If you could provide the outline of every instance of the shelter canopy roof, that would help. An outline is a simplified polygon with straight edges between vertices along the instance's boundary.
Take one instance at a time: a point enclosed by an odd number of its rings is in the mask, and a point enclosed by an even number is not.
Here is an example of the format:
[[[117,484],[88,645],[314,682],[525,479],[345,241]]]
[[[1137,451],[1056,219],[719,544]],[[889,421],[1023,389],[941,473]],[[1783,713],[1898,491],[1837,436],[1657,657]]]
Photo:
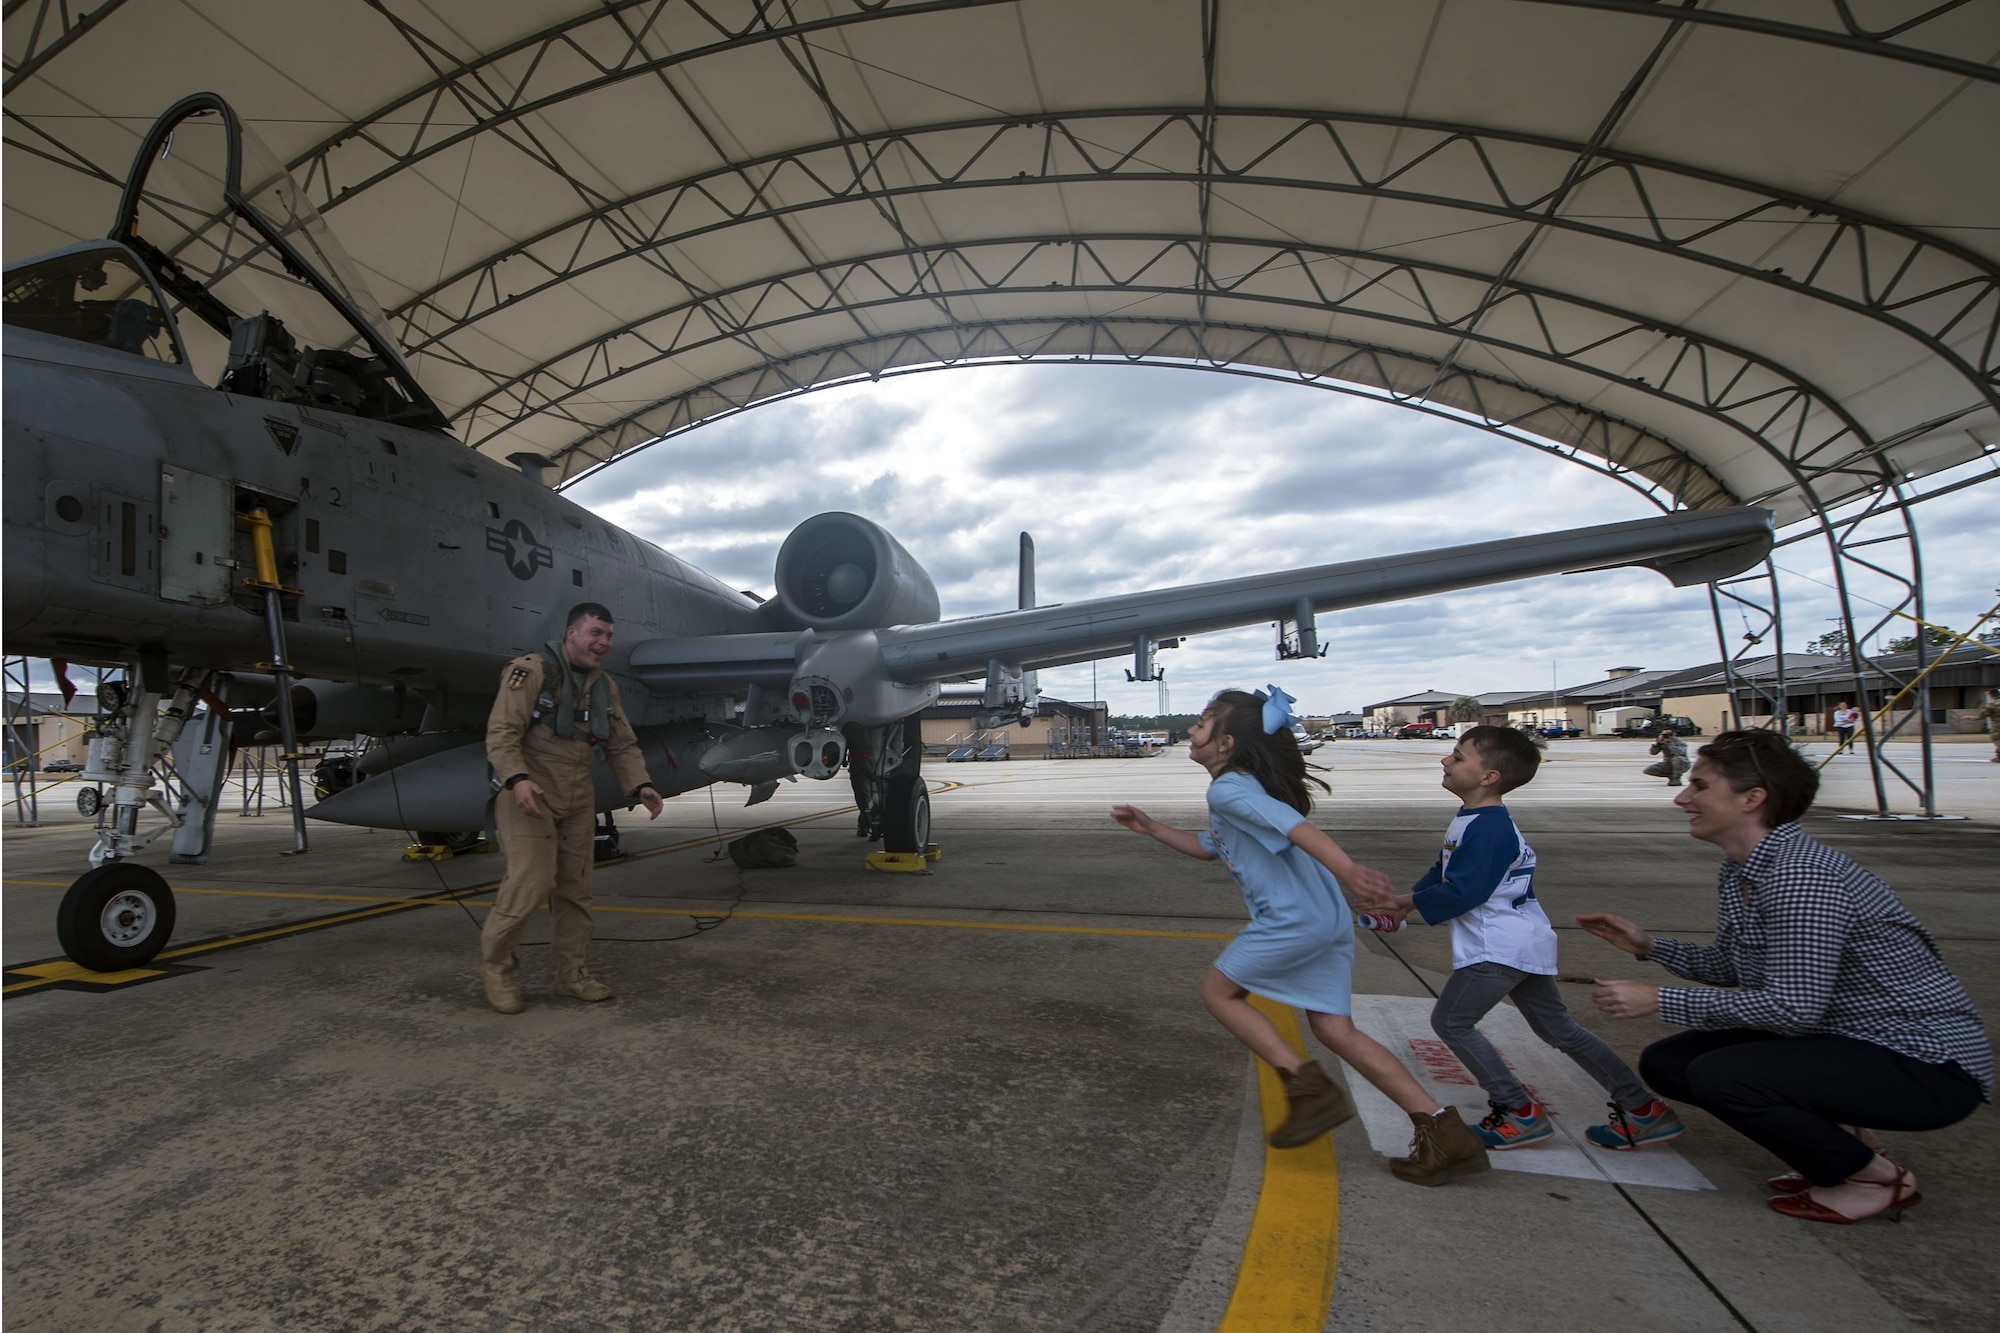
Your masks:
[[[467,444],[496,457],[527,449],[556,459],[555,484],[705,420],[814,387],[921,366],[1041,357],[1160,360],[1343,387],[1470,421],[1617,475],[1669,505],[1769,504],[1788,521],[2000,448],[2000,6],[1912,0],[1710,0],[1693,8],[1628,0],[1184,0],[799,0],[556,0],[531,6],[448,0],[278,6],[207,0],[79,5],[26,0],[5,18],[7,260],[105,232],[136,141],[160,110],[191,90],[219,91],[289,164],[364,269],[421,381]]]

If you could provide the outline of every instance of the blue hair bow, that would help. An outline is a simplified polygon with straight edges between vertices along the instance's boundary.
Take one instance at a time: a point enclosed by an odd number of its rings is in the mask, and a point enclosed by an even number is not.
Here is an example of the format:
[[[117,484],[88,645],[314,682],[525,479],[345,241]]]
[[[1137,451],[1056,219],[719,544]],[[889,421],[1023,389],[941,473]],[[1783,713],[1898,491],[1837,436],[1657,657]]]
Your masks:
[[[1274,684],[1269,684],[1266,688],[1262,711],[1263,728],[1266,734],[1274,734],[1296,722],[1296,716],[1289,706],[1297,700]]]

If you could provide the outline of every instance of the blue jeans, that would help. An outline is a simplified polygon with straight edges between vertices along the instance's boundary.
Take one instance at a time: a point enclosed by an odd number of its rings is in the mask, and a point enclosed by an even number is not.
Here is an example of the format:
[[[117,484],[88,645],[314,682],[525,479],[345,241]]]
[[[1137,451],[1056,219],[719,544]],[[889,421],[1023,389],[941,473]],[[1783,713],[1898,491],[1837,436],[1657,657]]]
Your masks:
[[[1475,1025],[1510,994],[1532,1030],[1542,1041],[1569,1056],[1623,1108],[1636,1111],[1654,1100],[1635,1072],[1599,1037],[1577,1024],[1566,1008],[1554,977],[1531,973],[1490,961],[1456,970],[1444,988],[1432,1013],[1433,1029],[1484,1088],[1491,1102],[1514,1110],[1531,1099],[1500,1055]]]

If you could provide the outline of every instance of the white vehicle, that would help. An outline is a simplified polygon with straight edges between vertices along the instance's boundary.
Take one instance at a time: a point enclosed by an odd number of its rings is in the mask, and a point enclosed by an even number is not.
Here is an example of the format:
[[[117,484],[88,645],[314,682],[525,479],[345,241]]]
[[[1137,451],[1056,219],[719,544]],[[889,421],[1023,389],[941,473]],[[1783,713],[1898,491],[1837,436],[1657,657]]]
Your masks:
[[[1305,754],[1309,754],[1316,751],[1323,742],[1309,735],[1302,723],[1293,723],[1291,729],[1301,752]]]

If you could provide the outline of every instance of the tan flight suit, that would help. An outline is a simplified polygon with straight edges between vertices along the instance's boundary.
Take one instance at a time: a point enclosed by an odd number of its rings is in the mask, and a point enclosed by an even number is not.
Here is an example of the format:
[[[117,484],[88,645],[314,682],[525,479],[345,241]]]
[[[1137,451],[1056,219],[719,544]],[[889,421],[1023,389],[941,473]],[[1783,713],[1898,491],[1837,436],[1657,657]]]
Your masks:
[[[1985,722],[1989,736],[1994,748],[1994,754],[1991,762],[2000,763],[2000,699],[1990,694],[1981,711],[1981,715]]]
[[[591,889],[595,828],[592,746],[584,737],[560,738],[552,728],[553,708],[539,721],[531,721],[547,665],[540,652],[517,656],[503,670],[501,686],[488,721],[487,751],[495,776],[502,781],[525,771],[542,789],[539,819],[521,813],[515,791],[501,791],[495,798],[495,826],[507,868],[482,931],[482,960],[489,964],[512,967],[521,935],[532,913],[546,903],[550,909],[555,980],[572,981],[585,966],[592,927]],[[609,717],[590,719],[620,791],[629,794],[650,780],[631,725],[622,710],[615,681],[609,681]],[[576,680],[574,708],[581,719],[600,671],[571,671]]]

